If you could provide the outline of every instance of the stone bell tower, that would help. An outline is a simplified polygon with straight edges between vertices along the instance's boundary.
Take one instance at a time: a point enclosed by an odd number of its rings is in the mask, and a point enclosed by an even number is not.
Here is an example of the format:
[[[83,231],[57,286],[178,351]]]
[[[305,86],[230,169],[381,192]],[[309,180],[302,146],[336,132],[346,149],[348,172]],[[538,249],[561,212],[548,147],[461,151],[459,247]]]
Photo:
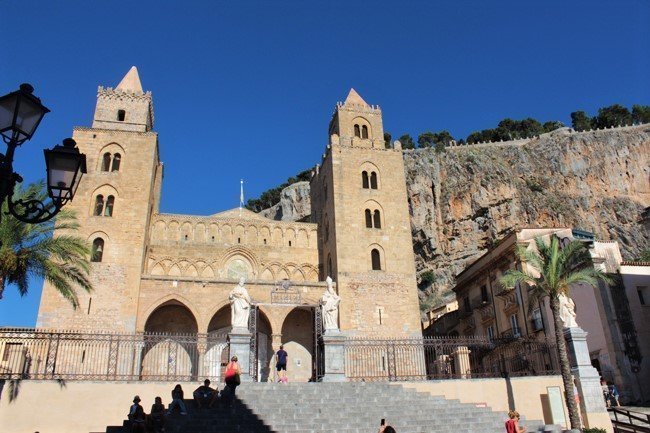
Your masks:
[[[340,328],[351,336],[415,337],[421,335],[417,289],[404,168],[401,147],[386,149],[384,140],[381,108],[366,103],[355,90],[351,89],[345,101],[337,104],[329,127],[330,141],[322,162],[311,182],[312,216],[319,225],[319,252],[323,278],[330,274],[335,281],[342,300],[340,308]]]
[[[73,234],[86,238],[93,249],[93,254],[90,273],[94,291],[90,294],[77,290],[80,306],[75,311],[51,284],[45,282],[37,322],[38,327],[97,331],[134,332],[136,328],[136,317],[142,272],[151,215],[158,210],[162,177],[162,165],[159,160],[157,133],[152,131],[154,118],[151,92],[144,92],[136,68],[132,67],[116,88],[99,86],[95,113],[91,127],[74,127],[73,136],[81,152],[87,155],[87,173],[82,179],[74,200],[65,207],[75,212],[80,226]]]

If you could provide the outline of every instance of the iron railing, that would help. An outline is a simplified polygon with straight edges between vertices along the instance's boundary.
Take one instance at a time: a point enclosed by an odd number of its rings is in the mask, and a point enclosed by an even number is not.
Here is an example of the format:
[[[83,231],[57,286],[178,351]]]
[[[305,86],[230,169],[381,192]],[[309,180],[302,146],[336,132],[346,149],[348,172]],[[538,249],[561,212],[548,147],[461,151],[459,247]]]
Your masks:
[[[552,343],[546,340],[520,339],[489,339],[485,337],[462,337],[446,338],[433,337],[418,339],[348,339],[345,347],[346,375],[350,381],[394,381],[471,378],[542,375],[559,374],[559,364],[555,347]]]
[[[195,381],[201,378],[209,378],[214,381],[220,381],[223,376],[223,368],[228,357],[229,351],[226,333],[192,334],[144,333],[125,334],[107,333],[88,333],[69,331],[42,331],[30,329],[5,329],[0,329],[0,379],[37,379],[130,381],[135,380],[158,381]]]

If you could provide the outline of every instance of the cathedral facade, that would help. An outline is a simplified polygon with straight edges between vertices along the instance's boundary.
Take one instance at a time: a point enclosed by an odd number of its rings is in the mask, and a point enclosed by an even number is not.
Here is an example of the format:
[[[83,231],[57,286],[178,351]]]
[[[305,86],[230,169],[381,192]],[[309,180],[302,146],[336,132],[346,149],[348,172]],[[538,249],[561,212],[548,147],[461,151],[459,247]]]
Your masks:
[[[331,276],[341,300],[339,318],[341,331],[349,337],[421,337],[417,290],[403,160],[400,147],[385,149],[381,109],[368,104],[352,89],[345,102],[337,104],[329,126],[329,141],[321,164],[314,168],[311,184],[311,222],[289,222],[272,220],[245,209],[234,209],[207,216],[167,214],[159,212],[163,171],[159,155],[151,92],[144,92],[135,66],[115,88],[99,87],[92,127],[74,127],[73,136],[81,152],[87,155],[88,172],[83,178],[73,201],[67,207],[76,212],[80,227],[77,233],[94,246],[91,268],[92,293],[78,293],[81,307],[75,310],[49,283],[44,285],[36,327],[87,332],[208,334],[230,330],[229,293],[242,276],[256,309],[255,330],[262,365],[282,343],[292,355],[296,379],[309,378],[317,332],[319,300],[326,288],[325,277]]]

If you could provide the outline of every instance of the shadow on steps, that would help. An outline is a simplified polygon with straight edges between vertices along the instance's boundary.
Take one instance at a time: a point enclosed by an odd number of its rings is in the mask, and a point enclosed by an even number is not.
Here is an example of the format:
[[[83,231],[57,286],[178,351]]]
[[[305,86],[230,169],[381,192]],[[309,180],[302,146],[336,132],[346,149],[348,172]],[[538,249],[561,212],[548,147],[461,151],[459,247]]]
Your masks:
[[[248,406],[236,397],[231,403],[226,399],[219,399],[212,408],[206,408],[198,409],[193,400],[184,400],[188,411],[188,415],[181,415],[177,409],[165,418],[165,433],[234,433],[238,432],[255,433],[275,433],[261,419],[250,410]],[[122,426],[107,426],[106,433],[131,433],[129,420],[124,420]],[[148,425],[147,432],[154,433],[154,429]]]

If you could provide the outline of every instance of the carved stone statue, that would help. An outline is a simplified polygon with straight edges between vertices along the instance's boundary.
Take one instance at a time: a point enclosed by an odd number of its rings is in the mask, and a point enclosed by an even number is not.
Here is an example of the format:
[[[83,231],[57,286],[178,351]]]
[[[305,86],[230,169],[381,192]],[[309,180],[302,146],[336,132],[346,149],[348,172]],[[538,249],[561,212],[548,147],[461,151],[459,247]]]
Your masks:
[[[324,331],[339,331],[338,322],[338,310],[341,299],[334,290],[331,277],[328,276],[326,280],[327,288],[321,299]]]
[[[564,294],[559,294],[560,312],[560,318],[565,328],[570,328],[579,327],[576,321],[575,304],[571,298]]]
[[[241,277],[237,286],[229,293],[229,298],[231,306],[231,323],[233,328],[243,328],[248,329],[249,317],[250,313],[251,299],[244,285],[245,281],[245,277]]]

